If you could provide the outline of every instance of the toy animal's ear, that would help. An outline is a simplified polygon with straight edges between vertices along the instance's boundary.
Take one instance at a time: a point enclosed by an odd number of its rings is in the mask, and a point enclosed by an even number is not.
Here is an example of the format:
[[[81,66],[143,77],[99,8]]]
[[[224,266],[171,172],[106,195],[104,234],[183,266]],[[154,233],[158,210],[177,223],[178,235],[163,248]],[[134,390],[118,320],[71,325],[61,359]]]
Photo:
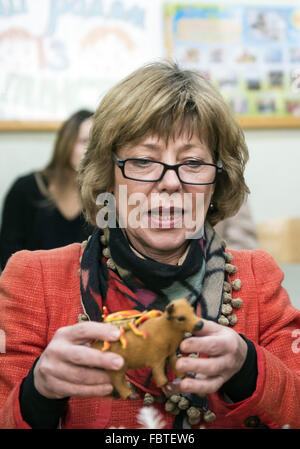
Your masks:
[[[170,303],[166,308],[167,315],[167,319],[171,319],[170,318],[173,312],[174,308],[174,304],[172,303]]]

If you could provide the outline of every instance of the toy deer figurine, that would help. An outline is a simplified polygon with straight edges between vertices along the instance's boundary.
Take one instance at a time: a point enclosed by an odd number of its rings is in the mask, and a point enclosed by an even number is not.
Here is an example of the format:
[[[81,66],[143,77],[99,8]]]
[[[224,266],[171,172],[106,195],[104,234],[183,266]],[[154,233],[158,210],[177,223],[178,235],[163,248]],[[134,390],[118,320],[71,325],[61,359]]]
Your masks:
[[[140,315],[136,320],[132,320],[129,325],[127,330],[121,329],[121,336],[120,341],[110,343],[99,341],[95,342],[92,347],[102,350],[109,350],[120,355],[124,358],[125,362],[123,366],[119,371],[107,370],[111,378],[114,387],[123,399],[129,398],[132,392],[127,383],[125,376],[126,371],[130,369],[135,369],[143,367],[150,367],[152,371],[157,386],[161,387],[167,384],[168,380],[165,374],[165,362],[168,361],[173,372],[179,377],[183,377],[183,373],[178,372],[175,367],[177,359],[176,351],[186,332],[191,332],[202,329],[203,321],[196,316],[192,307],[187,299],[180,299],[172,302],[167,306],[165,312],[155,311],[151,311]],[[114,320],[104,319],[105,322],[109,321],[114,325]],[[119,316],[121,314],[113,314]]]

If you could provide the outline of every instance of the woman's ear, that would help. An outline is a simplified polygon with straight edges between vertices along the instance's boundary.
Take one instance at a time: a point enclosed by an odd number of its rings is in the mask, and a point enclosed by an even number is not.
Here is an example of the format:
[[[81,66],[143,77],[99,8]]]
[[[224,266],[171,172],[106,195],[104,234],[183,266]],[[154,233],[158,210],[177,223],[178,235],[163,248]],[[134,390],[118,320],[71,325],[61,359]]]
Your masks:
[[[114,194],[114,187],[112,183],[111,185],[107,187],[106,191],[109,193]]]

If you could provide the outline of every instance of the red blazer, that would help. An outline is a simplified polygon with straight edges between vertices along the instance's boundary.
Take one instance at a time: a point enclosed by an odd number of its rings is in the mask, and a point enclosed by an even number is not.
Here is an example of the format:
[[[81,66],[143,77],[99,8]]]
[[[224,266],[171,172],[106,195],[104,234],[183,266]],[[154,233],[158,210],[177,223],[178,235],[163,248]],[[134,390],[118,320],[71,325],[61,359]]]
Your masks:
[[[293,428],[300,428],[300,344],[299,340],[300,328],[300,311],[292,307],[287,293],[280,285],[283,278],[282,272],[269,255],[262,251],[231,251],[233,255],[233,262],[238,268],[237,273],[231,276],[231,280],[239,277],[242,281],[241,291],[232,292],[233,297],[241,297],[244,301],[242,307],[236,311],[238,321],[233,330],[243,334],[256,345],[258,365],[258,375],[256,391],[250,398],[235,404],[228,404],[219,393],[210,395],[210,409],[218,416],[213,423],[204,425],[208,428],[246,428],[250,425],[264,424],[272,428],[280,428],[288,423]],[[47,251],[22,251],[12,256],[0,278],[0,336],[2,343],[0,349],[0,428],[29,428],[28,424],[22,420],[19,403],[19,390],[22,379],[26,376],[34,361],[42,352],[49,342],[58,328],[77,323],[78,314],[82,312],[78,271],[81,246],[76,243],[63,248]],[[92,398],[70,398],[61,426],[67,428],[103,428],[116,427],[139,428],[136,418],[137,410],[144,405],[142,400],[132,401]],[[165,413],[166,428],[171,428],[174,417]],[[3,338],[6,343],[6,354],[3,350]],[[164,413],[162,405],[156,404],[157,408]]]

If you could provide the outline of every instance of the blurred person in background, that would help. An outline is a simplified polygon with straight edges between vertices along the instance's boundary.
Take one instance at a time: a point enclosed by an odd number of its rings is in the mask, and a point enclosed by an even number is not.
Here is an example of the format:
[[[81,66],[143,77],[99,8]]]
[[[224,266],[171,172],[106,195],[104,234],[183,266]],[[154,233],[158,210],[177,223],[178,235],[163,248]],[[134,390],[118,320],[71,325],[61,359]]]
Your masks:
[[[17,251],[24,249],[32,250],[41,249],[50,249],[85,240],[91,232],[91,227],[86,223],[81,210],[81,204],[77,182],[77,173],[80,161],[86,149],[92,122],[92,112],[88,110],[79,110],[69,117],[62,125],[57,135],[51,159],[47,166],[43,170],[34,172],[18,178],[13,184],[7,194],[4,203],[0,236],[0,262],[3,270],[9,257]]]

